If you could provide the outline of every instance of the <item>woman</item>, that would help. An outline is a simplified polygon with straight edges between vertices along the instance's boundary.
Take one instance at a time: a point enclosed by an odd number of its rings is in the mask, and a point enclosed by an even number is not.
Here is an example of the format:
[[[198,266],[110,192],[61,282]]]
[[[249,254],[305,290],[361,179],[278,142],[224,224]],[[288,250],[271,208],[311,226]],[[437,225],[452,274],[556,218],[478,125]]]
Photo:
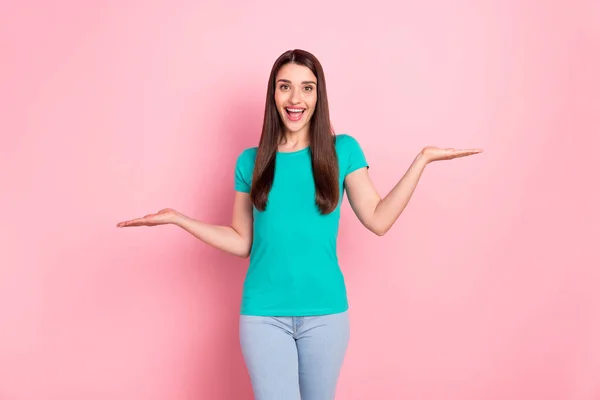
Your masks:
[[[358,142],[348,134],[335,135],[331,128],[324,72],[319,61],[305,50],[286,51],[276,60],[269,78],[262,134],[258,147],[246,149],[238,157],[235,169],[235,198],[231,226],[218,226],[202,223],[169,208],[144,217],[119,223],[119,227],[175,224],[211,246],[241,257],[251,257],[244,285],[240,319],[240,341],[256,400],[325,400],[334,398],[336,386],[349,338],[348,305],[343,275],[338,265],[336,243],[341,202],[345,188],[352,209],[365,227],[380,236],[387,232],[406,206],[426,165],[432,161],[451,159],[479,153],[479,149],[460,150],[426,147],[417,156],[403,177],[386,197],[380,197],[368,175],[368,165]]]

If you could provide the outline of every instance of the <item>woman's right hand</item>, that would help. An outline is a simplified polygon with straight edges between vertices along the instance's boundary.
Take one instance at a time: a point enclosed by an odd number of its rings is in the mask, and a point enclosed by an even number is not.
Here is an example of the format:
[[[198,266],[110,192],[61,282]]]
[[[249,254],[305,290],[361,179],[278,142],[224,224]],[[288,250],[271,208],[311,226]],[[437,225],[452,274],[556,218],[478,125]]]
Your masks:
[[[173,209],[167,208],[159,211],[158,213],[145,215],[144,217],[134,219],[127,221],[119,222],[116,227],[127,227],[148,226],[152,226],[168,224],[174,223],[179,213]]]
[[[253,240],[253,205],[249,193],[236,192],[231,225],[217,225],[201,222],[169,208],[164,209],[155,214],[149,214],[143,217],[117,223],[117,227],[154,226],[156,225],[173,224],[185,230],[208,245],[240,257],[249,257]]]

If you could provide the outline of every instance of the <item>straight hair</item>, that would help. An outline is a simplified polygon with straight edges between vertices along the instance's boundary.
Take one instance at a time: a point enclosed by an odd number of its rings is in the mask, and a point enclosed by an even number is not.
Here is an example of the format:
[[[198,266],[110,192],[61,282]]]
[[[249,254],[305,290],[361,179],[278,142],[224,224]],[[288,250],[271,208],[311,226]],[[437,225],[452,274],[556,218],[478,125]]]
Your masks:
[[[286,51],[276,60],[269,76],[263,125],[256,158],[250,194],[254,206],[262,212],[266,209],[269,195],[274,179],[276,165],[276,154],[284,132],[284,125],[275,103],[276,77],[281,67],[289,63],[305,66],[310,69],[317,78],[317,98],[315,110],[309,123],[309,142],[312,168],[316,192],[315,202],[322,214],[328,214],[336,209],[339,201],[339,169],[337,155],[335,148],[335,135],[330,120],[325,78],[323,69],[317,58],[307,51],[297,49]]]

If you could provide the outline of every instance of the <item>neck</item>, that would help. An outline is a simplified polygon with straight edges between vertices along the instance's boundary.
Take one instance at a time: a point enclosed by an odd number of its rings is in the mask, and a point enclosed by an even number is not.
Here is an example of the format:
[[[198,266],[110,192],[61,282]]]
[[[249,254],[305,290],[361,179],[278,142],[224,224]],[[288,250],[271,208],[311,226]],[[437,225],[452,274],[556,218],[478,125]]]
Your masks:
[[[306,147],[310,145],[310,141],[309,137],[308,130],[304,130],[297,132],[284,132],[279,143],[279,149],[289,150],[300,149]]]

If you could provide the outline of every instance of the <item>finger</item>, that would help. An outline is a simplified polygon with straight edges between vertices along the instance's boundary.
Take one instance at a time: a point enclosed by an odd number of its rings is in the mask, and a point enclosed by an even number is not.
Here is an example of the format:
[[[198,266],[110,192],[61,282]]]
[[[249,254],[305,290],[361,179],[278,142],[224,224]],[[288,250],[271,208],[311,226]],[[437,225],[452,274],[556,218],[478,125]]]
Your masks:
[[[125,220],[127,221],[122,221],[117,224],[118,228],[119,227],[127,226],[135,220]]]
[[[482,152],[484,150],[480,149],[466,149],[464,150],[459,150],[455,151],[453,155],[457,157],[463,157],[465,156],[477,154]]]
[[[127,221],[120,223],[120,227],[126,227],[137,226],[141,226],[146,224],[146,222],[145,218],[138,218],[136,219],[135,219]]]
[[[117,227],[123,227],[128,225],[126,224],[128,224],[132,221],[122,221],[118,223],[117,222]]]
[[[453,159],[465,157],[473,154],[471,153],[457,153],[459,154],[454,154],[451,158]]]

